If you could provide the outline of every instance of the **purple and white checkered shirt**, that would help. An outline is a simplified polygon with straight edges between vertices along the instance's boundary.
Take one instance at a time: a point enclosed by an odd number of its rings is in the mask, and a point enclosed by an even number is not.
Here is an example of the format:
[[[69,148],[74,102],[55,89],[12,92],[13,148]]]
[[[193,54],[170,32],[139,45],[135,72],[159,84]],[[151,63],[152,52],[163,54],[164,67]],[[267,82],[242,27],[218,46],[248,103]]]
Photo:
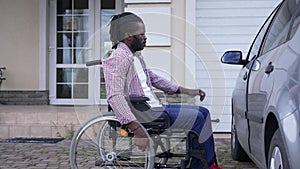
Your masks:
[[[125,97],[144,97],[145,95],[140,81],[134,66],[134,56],[139,57],[142,66],[145,72],[147,79],[147,83],[150,88],[154,87],[163,91],[169,94],[174,94],[178,90],[179,86],[176,84],[157,75],[150,70],[146,68],[146,65],[141,55],[141,52],[136,52],[133,54],[127,46],[126,44],[119,42],[117,49],[113,51],[110,57],[102,60],[105,81],[106,85],[107,99],[109,103],[121,124],[127,124],[137,119],[131,111],[129,106],[126,101]]]

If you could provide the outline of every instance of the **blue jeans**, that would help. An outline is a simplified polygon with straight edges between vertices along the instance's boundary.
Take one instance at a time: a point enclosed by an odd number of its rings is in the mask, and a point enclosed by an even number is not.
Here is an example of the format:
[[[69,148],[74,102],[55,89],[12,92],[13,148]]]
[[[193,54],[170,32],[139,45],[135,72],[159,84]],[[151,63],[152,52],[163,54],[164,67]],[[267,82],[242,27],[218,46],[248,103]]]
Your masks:
[[[200,142],[202,142],[206,153],[207,160],[209,164],[210,165],[214,163],[214,158],[215,154],[214,147],[214,139],[212,134],[210,114],[209,115],[209,110],[205,108],[200,106],[180,105],[167,105],[166,104],[165,109],[170,114],[171,118],[171,129],[183,129],[190,130],[197,133],[199,136]],[[192,158],[191,163],[191,168],[194,169],[202,169],[202,165],[200,160],[196,158]],[[199,144],[198,140],[190,138],[190,146],[194,149],[199,149]]]

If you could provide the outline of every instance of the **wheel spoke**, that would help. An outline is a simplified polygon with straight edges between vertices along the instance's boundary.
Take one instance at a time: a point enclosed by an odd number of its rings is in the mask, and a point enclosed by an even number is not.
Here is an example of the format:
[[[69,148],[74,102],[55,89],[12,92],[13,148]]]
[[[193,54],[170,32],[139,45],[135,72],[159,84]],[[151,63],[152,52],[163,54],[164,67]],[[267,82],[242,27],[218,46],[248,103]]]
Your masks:
[[[283,164],[282,163],[282,156],[279,148],[277,147],[276,146],[273,150],[273,152],[271,158],[270,169],[282,169]]]

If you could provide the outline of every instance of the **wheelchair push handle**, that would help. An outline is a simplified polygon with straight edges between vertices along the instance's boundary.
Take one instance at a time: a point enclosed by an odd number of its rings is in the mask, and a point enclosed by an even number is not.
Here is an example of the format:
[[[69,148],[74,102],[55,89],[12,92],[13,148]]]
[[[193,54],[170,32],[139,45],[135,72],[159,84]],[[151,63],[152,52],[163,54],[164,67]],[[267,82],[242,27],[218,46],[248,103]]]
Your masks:
[[[92,61],[86,62],[86,66],[88,66],[101,65],[102,64],[102,60],[100,59],[96,60],[94,60]]]

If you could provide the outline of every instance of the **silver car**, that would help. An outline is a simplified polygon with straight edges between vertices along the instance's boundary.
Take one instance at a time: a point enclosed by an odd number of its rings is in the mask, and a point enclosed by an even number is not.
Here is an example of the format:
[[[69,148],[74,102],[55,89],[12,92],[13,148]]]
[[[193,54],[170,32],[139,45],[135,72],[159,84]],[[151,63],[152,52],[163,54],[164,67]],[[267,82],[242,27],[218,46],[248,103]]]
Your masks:
[[[254,40],[247,55],[244,58],[241,51],[228,51],[224,53],[221,60],[223,63],[241,65],[243,66],[238,76],[234,90],[232,94],[232,130],[231,134],[232,148],[232,155],[233,159],[242,161],[250,159],[260,168],[281,169],[300,169],[300,65],[300,4],[299,0],[284,0],[279,5],[270,15],[267,19]]]

